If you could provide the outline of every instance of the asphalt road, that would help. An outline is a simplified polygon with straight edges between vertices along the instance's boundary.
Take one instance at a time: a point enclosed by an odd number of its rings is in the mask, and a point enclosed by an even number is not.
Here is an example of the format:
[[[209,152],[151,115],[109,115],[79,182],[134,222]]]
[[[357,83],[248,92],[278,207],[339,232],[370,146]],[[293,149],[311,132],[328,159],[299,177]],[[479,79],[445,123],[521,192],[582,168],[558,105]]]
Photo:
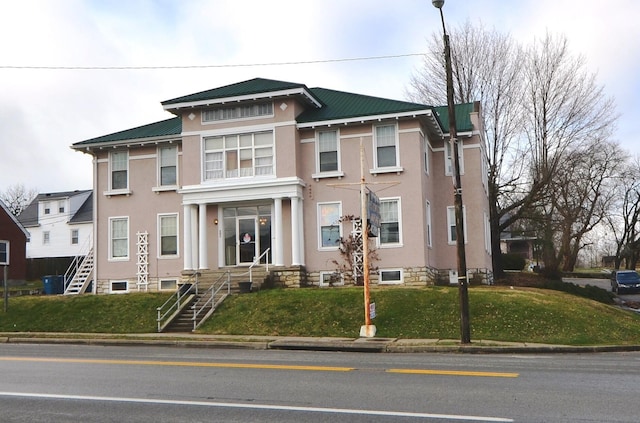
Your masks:
[[[640,411],[637,394],[640,383],[640,353],[517,355],[406,354],[383,354],[182,348],[0,344],[0,421],[7,422],[288,422],[396,422],[439,421],[532,422],[637,422]]]
[[[611,291],[611,283],[609,279],[604,278],[600,279],[586,278],[563,278],[563,281],[573,283],[581,286],[590,285],[599,287],[608,291]],[[632,294],[626,294],[618,295],[619,299],[630,301],[640,301],[640,293],[634,293]]]

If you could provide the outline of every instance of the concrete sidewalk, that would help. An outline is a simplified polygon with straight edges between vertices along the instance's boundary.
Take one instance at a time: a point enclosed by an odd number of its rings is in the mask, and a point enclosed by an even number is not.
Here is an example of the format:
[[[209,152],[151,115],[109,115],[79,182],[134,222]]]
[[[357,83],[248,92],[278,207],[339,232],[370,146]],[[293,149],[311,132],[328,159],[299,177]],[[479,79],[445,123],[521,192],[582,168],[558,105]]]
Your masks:
[[[457,340],[378,338],[292,337],[222,335],[176,334],[174,333],[124,334],[57,333],[5,332],[0,334],[0,343],[65,344],[90,345],[135,345],[241,349],[268,350],[298,350],[391,353],[475,353],[479,354],[514,353],[582,353],[605,352],[640,351],[640,345],[573,346],[494,341],[490,340],[472,340],[471,344],[463,345]]]

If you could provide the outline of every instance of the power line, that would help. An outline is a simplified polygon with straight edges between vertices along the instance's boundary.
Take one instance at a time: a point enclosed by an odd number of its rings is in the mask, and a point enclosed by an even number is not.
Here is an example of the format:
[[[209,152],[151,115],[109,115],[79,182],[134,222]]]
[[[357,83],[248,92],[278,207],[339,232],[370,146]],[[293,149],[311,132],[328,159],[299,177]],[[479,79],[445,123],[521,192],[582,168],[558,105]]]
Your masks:
[[[0,69],[33,70],[160,70],[183,69],[231,68],[269,66],[276,66],[299,65],[361,61],[382,60],[418,56],[423,56],[425,53],[410,53],[406,54],[373,56],[350,58],[328,59],[320,60],[298,61],[262,63],[240,64],[196,65],[151,66],[33,66],[11,65],[0,65]]]

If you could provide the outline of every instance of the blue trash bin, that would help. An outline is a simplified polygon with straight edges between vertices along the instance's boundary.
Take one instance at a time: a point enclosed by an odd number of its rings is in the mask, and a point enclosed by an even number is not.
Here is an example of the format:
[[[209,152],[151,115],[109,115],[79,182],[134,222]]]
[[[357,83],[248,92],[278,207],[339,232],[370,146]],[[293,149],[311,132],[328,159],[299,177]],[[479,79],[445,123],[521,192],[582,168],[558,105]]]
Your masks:
[[[45,295],[55,295],[64,293],[64,277],[60,275],[47,275],[42,278],[43,284],[43,291]]]

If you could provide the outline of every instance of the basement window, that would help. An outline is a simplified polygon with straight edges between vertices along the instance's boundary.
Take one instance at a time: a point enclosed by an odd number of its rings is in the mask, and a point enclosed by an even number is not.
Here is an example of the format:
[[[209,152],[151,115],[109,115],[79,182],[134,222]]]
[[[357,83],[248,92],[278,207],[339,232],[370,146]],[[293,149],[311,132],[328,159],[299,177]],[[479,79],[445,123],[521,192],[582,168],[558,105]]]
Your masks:
[[[175,279],[161,279],[159,283],[159,286],[160,290],[171,290],[175,291],[177,288],[177,280]]]
[[[112,293],[125,293],[129,292],[128,281],[113,281],[111,282],[110,291]]]
[[[399,284],[403,283],[403,269],[385,269],[379,271],[379,284]]]

